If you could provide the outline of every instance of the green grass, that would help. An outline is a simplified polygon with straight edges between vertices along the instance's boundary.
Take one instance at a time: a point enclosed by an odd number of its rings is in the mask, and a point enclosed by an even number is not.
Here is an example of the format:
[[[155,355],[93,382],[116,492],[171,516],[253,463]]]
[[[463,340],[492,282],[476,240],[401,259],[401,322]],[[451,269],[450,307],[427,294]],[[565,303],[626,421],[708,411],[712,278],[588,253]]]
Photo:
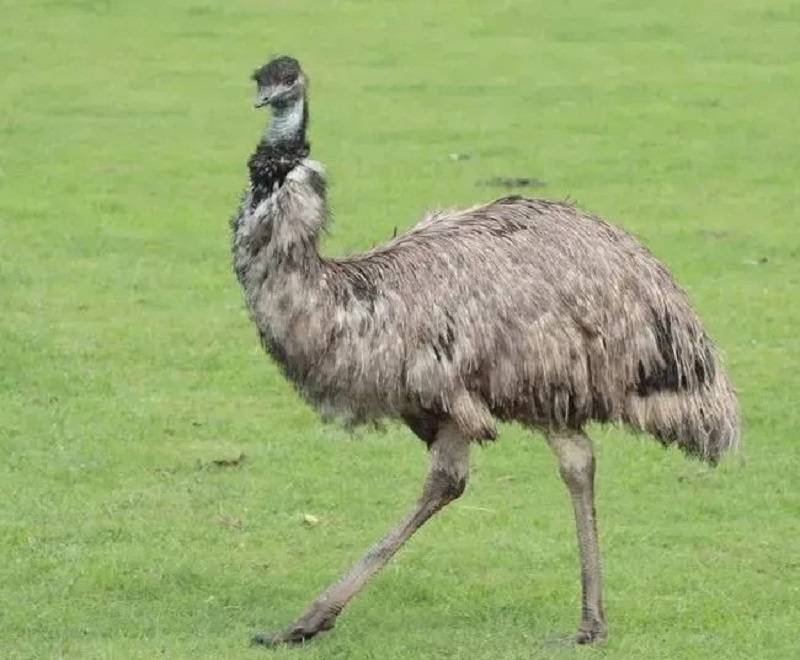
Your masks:
[[[4,658],[660,658],[798,658],[800,392],[800,196],[798,4],[771,0],[491,2],[323,2],[3,1],[0,69],[0,655]],[[337,220],[323,248],[330,255],[365,248],[412,224],[426,208],[474,203],[504,193],[476,183],[497,176],[533,176],[548,183],[537,195],[571,199],[633,231],[675,271],[726,354],[743,403],[746,463],[733,459],[714,471],[618,429],[591,429],[599,448],[598,499],[611,639],[595,649],[550,647],[545,640],[573,630],[579,616],[577,562],[571,508],[543,439],[508,426],[497,444],[475,452],[469,492],[421,531],[350,607],[333,632],[303,649],[261,650],[246,646],[251,632],[282,626],[406,510],[418,493],[426,461],[422,446],[400,427],[354,435],[319,423],[261,353],[230,269],[227,224],[245,180],[244,163],[265,118],[251,109],[249,71],[279,51],[298,56],[312,78],[312,142],[315,156],[327,164]],[[247,454],[240,468],[213,468],[209,461]],[[315,527],[302,523],[307,512],[321,519]]]

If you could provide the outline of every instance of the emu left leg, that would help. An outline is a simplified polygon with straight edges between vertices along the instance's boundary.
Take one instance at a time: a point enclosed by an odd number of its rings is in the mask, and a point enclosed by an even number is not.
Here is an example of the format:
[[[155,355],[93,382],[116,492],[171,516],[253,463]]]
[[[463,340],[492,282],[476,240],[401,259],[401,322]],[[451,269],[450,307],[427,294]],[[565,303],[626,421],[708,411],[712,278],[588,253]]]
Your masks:
[[[581,568],[582,600],[582,610],[580,626],[573,640],[581,645],[605,639],[607,628],[603,609],[600,558],[594,501],[595,458],[591,441],[583,432],[577,431],[566,434],[551,435],[546,439],[558,458],[560,474],[569,491],[572,500],[575,516]]]
[[[413,533],[438,511],[461,495],[465,488],[468,475],[470,441],[451,422],[442,426],[430,448],[430,464],[422,495],[411,512],[379,541],[337,582],[323,592],[297,621],[278,633],[257,635],[252,642],[272,646],[281,644],[302,642],[321,632],[332,628],[337,617],[348,603],[373,575],[381,569]]]

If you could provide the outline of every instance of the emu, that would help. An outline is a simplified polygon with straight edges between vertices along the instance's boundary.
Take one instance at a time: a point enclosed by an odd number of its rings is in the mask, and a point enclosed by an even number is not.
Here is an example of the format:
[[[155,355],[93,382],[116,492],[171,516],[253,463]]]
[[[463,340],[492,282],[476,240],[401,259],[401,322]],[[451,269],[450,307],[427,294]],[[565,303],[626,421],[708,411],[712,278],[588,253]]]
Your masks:
[[[430,461],[421,496],[409,514],[372,547],[340,580],[325,590],[295,622],[279,632],[256,635],[254,642],[268,645],[301,642],[331,628],[348,602],[422,524],[465,491],[471,445],[496,439],[496,420],[513,421],[542,432],[557,458],[561,476],[571,497],[576,521],[582,591],[581,618],[574,642],[591,643],[606,637],[594,495],[595,456],[584,426],[591,421],[622,423],[713,464],[739,443],[738,401],[716,350],[685,294],[664,266],[629,234],[566,203],[511,196],[463,210],[433,211],[408,232],[361,255],[326,260],[318,253],[318,238],[329,217],[323,168],[309,156],[307,79],[297,60],[282,55],[255,71],[256,107],[269,106],[273,115],[249,163],[250,183],[231,225],[234,269],[263,346],[306,400],[325,413],[354,425],[397,418],[427,445]]]

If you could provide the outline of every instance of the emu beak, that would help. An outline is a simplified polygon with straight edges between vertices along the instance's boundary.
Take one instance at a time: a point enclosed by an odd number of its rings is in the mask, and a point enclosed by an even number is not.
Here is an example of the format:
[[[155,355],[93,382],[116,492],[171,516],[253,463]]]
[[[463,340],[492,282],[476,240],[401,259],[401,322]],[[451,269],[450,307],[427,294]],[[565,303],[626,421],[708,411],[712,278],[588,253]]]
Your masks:
[[[269,105],[271,100],[271,96],[267,93],[262,94],[258,94],[254,100],[254,108],[260,108]]]

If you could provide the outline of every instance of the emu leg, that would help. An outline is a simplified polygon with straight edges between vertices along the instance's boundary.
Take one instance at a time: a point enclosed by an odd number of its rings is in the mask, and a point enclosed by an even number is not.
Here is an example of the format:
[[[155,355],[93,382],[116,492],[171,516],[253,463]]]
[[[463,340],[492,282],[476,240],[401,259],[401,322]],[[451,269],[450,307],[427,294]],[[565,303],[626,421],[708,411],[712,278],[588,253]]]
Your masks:
[[[413,510],[368,551],[345,575],[342,579],[332,585],[319,596],[299,619],[282,631],[271,634],[259,634],[252,641],[257,644],[272,645],[302,642],[321,632],[332,628],[337,617],[348,603],[372,576],[380,570],[414,532],[439,510],[462,494],[466,485],[469,463],[469,441],[451,423],[442,426],[430,448],[430,464],[422,495]]]
[[[558,458],[560,474],[568,489],[572,500],[575,515],[581,567],[582,601],[582,610],[580,626],[573,640],[580,644],[591,643],[605,638],[607,629],[602,601],[602,592],[600,558],[594,501],[594,487],[595,459],[591,440],[580,431],[569,434],[549,436],[548,442]]]

